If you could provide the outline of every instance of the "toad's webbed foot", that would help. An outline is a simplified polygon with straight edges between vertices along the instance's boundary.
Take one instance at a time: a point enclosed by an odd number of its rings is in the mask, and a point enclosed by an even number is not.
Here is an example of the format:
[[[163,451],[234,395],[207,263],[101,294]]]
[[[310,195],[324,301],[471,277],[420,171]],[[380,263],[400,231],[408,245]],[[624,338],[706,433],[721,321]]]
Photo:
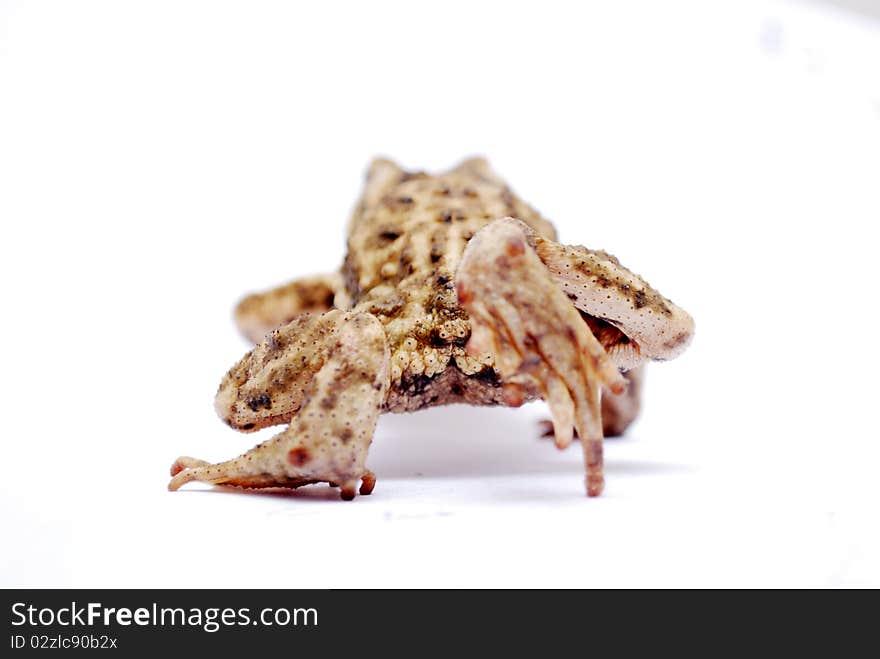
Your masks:
[[[217,394],[217,410],[230,426],[246,431],[290,420],[286,430],[235,459],[215,464],[183,456],[174,462],[169,489],[175,490],[191,480],[252,488],[282,487],[289,488],[320,482],[338,484],[343,499],[352,500],[361,480],[360,493],[369,495],[375,484],[375,477],[365,466],[367,453],[388,385],[389,353],[383,328],[373,315],[362,313],[349,313],[336,310],[316,316],[305,315],[271,334],[226,375]]]

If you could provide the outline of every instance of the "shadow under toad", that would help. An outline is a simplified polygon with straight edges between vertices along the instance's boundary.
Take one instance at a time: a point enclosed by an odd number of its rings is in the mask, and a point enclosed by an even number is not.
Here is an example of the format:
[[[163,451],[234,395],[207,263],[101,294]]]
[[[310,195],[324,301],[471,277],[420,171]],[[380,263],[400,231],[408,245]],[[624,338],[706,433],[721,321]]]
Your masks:
[[[380,420],[367,462],[368,467],[376,473],[380,481],[419,478],[433,479],[552,474],[582,475],[585,468],[578,440],[565,450],[557,450],[552,439],[541,435],[540,420],[546,417],[546,408],[529,405],[519,409],[483,408],[460,405],[452,405],[411,414],[384,415]],[[192,491],[251,494],[260,496],[293,497],[314,501],[335,501],[339,499],[338,489],[316,484],[296,489],[272,488],[257,490],[220,486]],[[655,475],[684,473],[692,469],[685,465],[613,458],[613,450],[606,450],[606,475]],[[632,441],[624,437],[607,440],[614,443]]]
[[[564,473],[582,474],[584,467],[580,444],[577,440],[565,450],[556,449],[552,438],[542,437],[539,421],[545,408],[528,407],[518,410],[453,405],[424,411],[416,414],[386,415],[381,418],[376,438],[371,448],[368,465],[382,479],[422,477],[433,478],[456,478],[474,476],[498,476]],[[606,474],[649,474],[678,473],[690,469],[684,465],[630,460],[615,460],[606,449]],[[615,443],[629,441],[624,437],[607,440]]]

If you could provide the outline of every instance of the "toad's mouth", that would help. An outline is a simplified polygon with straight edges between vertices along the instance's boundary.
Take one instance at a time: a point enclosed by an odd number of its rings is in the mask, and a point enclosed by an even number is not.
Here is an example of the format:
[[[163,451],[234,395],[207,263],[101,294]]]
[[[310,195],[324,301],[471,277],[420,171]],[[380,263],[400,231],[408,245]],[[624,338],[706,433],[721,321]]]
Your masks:
[[[581,316],[587,324],[593,334],[617,366],[624,371],[636,367],[642,360],[641,352],[639,344],[627,335],[619,328],[608,320],[579,311]]]

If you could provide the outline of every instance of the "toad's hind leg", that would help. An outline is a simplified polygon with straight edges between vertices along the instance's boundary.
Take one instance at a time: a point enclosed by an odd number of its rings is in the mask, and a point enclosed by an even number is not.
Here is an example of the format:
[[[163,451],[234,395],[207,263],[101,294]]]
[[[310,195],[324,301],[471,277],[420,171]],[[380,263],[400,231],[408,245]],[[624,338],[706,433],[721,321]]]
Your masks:
[[[389,372],[389,353],[383,327],[374,316],[364,313],[344,313],[337,310],[324,315],[328,319],[323,323],[332,328],[322,340],[327,342],[325,355],[318,363],[303,368],[314,368],[314,373],[302,393],[302,404],[292,417],[286,430],[235,459],[215,464],[184,457],[174,462],[169,489],[174,490],[191,481],[259,488],[272,487],[294,487],[319,482],[338,484],[343,499],[352,499],[361,479],[361,494],[370,494],[376,480],[364,465],[380,411],[387,392]],[[292,342],[274,359],[301,364],[295,352],[301,348]],[[264,377],[263,369],[251,375],[251,380]]]
[[[473,354],[492,356],[499,374],[513,387],[522,379],[539,387],[551,410],[557,445],[563,447],[571,443],[576,428],[584,449],[587,495],[596,497],[603,490],[602,426],[600,408],[601,388],[605,387],[619,393],[626,387],[622,376],[571,301],[551,277],[549,272],[527,240],[527,227],[517,220],[507,218],[493,222],[479,232],[467,245],[456,275],[458,299],[470,316],[472,335],[466,349]]]
[[[300,314],[307,312],[326,312],[334,307],[345,308],[343,279],[339,272],[300,278],[265,292],[251,294],[240,301],[235,310],[235,319],[240,332],[253,343],[257,343],[269,332],[288,323]]]

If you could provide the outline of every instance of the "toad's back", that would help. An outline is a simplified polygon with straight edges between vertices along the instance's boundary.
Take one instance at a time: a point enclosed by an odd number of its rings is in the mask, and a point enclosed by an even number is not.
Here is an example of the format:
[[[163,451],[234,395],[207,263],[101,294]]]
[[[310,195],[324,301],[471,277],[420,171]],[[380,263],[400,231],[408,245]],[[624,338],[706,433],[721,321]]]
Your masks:
[[[458,305],[454,288],[454,275],[465,246],[477,231],[494,219],[509,216],[521,219],[545,237],[554,238],[555,232],[551,224],[515,196],[482,159],[472,159],[441,176],[406,172],[386,160],[376,160],[369,170],[365,191],[356,208],[349,227],[348,250],[343,270],[347,289],[357,309],[373,313],[385,326],[391,352],[391,387],[411,389],[443,372],[453,359],[461,374],[470,375],[486,372],[492,361],[468,356],[463,347],[471,332],[466,313]]]

